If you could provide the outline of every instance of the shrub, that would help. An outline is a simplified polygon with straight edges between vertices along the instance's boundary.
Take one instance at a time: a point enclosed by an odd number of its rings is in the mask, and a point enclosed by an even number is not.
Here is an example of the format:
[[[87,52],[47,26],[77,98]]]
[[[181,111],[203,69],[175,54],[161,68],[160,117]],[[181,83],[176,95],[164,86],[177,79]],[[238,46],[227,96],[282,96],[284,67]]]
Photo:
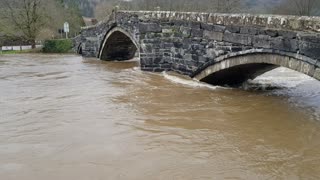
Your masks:
[[[45,53],[66,53],[71,51],[72,47],[72,41],[69,39],[61,39],[57,40],[47,40],[44,42],[43,51]]]

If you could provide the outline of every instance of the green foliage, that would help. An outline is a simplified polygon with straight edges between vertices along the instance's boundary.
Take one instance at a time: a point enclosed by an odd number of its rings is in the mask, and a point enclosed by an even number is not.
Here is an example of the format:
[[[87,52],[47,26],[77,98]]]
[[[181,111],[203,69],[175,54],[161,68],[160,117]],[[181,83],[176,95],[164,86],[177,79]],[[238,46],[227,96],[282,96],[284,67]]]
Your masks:
[[[69,39],[61,39],[57,40],[46,40],[44,43],[43,52],[46,53],[66,53],[71,51],[72,47],[72,41]]]

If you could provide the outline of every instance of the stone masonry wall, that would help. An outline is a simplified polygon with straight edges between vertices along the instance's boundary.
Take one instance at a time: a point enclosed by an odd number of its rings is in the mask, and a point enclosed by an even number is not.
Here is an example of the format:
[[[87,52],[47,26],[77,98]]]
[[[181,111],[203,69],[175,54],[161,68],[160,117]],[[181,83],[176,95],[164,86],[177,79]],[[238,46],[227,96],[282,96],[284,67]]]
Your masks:
[[[141,66],[141,70],[154,71],[172,70],[186,75],[193,76],[201,70],[214,63],[220,57],[224,57],[232,55],[253,49],[260,49],[270,53],[279,54],[296,58],[306,62],[316,67],[320,68],[320,17],[314,17],[279,16],[263,15],[229,14],[196,13],[170,12],[138,12],[120,11],[114,13],[109,20],[92,27],[84,29],[81,35],[82,51],[84,56],[98,57],[101,45],[106,34],[113,27],[120,27],[130,34],[137,42],[140,50]]]

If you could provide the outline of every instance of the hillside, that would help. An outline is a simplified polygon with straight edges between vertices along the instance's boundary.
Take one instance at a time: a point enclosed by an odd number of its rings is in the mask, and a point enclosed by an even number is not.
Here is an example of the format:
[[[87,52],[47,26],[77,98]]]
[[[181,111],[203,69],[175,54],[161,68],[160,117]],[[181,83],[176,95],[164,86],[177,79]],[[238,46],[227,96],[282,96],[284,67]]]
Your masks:
[[[279,6],[283,0],[245,0],[247,1],[246,4],[247,6],[250,10],[250,12],[257,13],[269,13],[271,12],[273,8]]]
[[[276,6],[280,4],[282,0],[245,0],[247,1],[247,5],[250,7],[259,7],[267,5],[274,6]]]
[[[89,17],[93,17],[94,15],[94,11],[96,6],[103,1],[105,0],[65,0],[63,1],[67,4],[71,4],[74,3],[78,5],[81,11],[83,16]]]

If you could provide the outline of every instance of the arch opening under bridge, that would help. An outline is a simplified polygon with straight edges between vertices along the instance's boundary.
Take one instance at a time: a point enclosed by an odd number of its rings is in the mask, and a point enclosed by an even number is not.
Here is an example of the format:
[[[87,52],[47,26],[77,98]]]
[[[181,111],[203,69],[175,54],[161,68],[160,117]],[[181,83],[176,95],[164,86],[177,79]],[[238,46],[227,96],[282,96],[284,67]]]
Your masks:
[[[136,42],[131,36],[129,33],[120,28],[116,27],[109,31],[105,37],[99,53],[99,59],[108,61],[115,60],[121,61],[133,59],[135,56],[138,50],[138,46]]]
[[[194,78],[203,82],[215,85],[221,85],[238,86],[250,79],[254,79],[259,76],[265,73],[278,67],[285,67],[292,70],[305,74],[318,80],[320,80],[320,77],[317,76],[319,69],[316,65],[306,61],[307,57],[299,56],[303,59],[299,59],[296,57],[292,57],[283,55],[268,53],[239,53],[242,55],[228,57],[228,56],[219,58],[219,61],[205,67],[198,71]]]

